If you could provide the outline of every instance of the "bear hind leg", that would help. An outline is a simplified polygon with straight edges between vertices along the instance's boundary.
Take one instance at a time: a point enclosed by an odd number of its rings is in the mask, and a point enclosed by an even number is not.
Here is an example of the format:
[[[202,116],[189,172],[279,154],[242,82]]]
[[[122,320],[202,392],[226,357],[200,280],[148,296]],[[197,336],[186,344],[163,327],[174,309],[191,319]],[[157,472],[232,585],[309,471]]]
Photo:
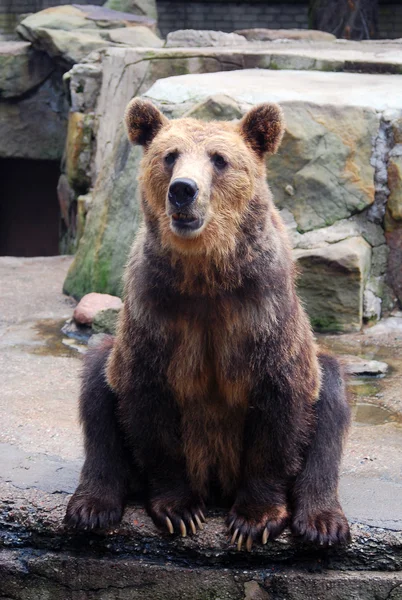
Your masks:
[[[296,480],[291,493],[292,517],[291,527],[293,534],[306,541],[325,545],[350,542],[349,526],[338,499],[337,487],[343,443],[350,423],[350,412],[337,359],[325,354],[319,356],[323,377],[321,391],[316,406],[316,429],[307,452],[303,469]]]
[[[79,486],[69,501],[64,522],[67,527],[79,529],[105,529],[117,524],[121,519],[128,491],[130,479],[130,462],[122,441],[122,435],[117,421],[116,412],[117,398],[106,382],[105,373],[105,366],[112,346],[112,342],[88,352],[85,358],[83,379],[80,400],[80,414],[85,440],[85,460],[81,473]]]

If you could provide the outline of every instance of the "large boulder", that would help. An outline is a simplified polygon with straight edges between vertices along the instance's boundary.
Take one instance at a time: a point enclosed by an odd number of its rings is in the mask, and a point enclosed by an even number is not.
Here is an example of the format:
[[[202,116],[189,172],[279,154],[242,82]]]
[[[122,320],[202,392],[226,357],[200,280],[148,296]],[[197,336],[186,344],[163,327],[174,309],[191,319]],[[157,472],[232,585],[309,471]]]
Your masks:
[[[116,11],[111,9],[88,4],[89,5],[74,5],[54,6],[27,16],[18,26],[17,31],[26,39],[36,40],[36,32],[42,28],[69,31],[92,29],[99,29],[101,30],[142,25],[155,28],[156,24],[154,19],[143,16]]]
[[[103,7],[88,5],[67,5],[52,7],[26,17],[17,28],[18,33],[25,39],[30,41],[38,48],[46,51],[50,56],[55,58],[64,64],[70,65],[81,62],[85,57],[93,51],[112,46],[134,46],[159,47],[162,42],[153,32],[156,28],[156,21],[145,16],[120,12]],[[135,30],[137,26],[142,28],[137,32],[133,31],[125,32],[124,29]]]
[[[166,43],[166,47],[214,47],[237,46],[247,44],[247,41],[245,37],[234,33],[227,33],[219,31],[209,30],[201,30],[185,29],[168,33]]]
[[[371,246],[361,237],[354,237],[320,248],[294,250],[294,256],[297,261],[301,272],[298,282],[298,290],[310,317],[313,327],[320,331],[329,331],[340,332],[357,331],[362,327],[363,311],[363,293],[366,280],[370,270],[371,252]]]
[[[120,124],[128,99],[140,93],[155,103],[170,117],[193,116],[204,119],[239,119],[251,105],[266,101],[280,102],[287,120],[285,140],[277,156],[268,157],[268,179],[287,225],[295,248],[299,251],[325,256],[350,241],[357,267],[337,268],[338,287],[348,289],[347,297],[338,300],[341,314],[339,320],[319,315],[315,323],[322,328],[327,325],[336,329],[357,329],[364,319],[378,318],[384,291],[388,250],[382,226],[369,220],[369,210],[376,197],[373,180],[384,172],[387,179],[386,163],[390,136],[385,138],[384,151],[373,162],[372,155],[385,125],[385,112],[388,106],[397,106],[397,91],[402,89],[400,77],[293,71],[244,70],[168,77],[177,71],[194,72],[202,67],[217,70],[217,57],[226,56],[226,50],[210,48],[193,57],[191,50],[165,50],[151,51],[110,49],[104,55],[102,84],[94,107],[97,130],[97,143],[92,172],[98,175],[80,247],[66,282],[66,290],[78,297],[91,290],[119,293],[122,271],[140,220],[139,215],[136,178],[141,151],[125,144]],[[71,79],[73,100],[79,106],[86,94],[81,64]],[[157,75],[158,81],[144,92]],[[368,268],[371,254],[372,264],[370,274]],[[346,88],[352,91],[347,95],[342,91]],[[127,162],[117,157],[127,155]],[[313,292],[317,282],[311,281]],[[119,185],[113,187],[113,177]]]
[[[16,41],[0,42],[0,99],[15,98],[21,96],[39,85],[50,75],[54,68],[51,60],[46,53],[35,51],[29,42]]]

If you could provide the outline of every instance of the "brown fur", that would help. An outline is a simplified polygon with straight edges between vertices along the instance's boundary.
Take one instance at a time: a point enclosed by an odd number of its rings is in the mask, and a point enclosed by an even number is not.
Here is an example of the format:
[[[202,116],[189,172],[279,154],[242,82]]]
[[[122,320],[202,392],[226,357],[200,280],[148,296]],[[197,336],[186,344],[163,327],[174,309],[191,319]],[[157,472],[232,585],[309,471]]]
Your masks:
[[[292,501],[298,516],[298,532],[317,510],[318,502],[306,502],[301,482],[307,449],[324,425],[317,425],[317,400],[331,395],[321,387],[322,373],[310,325],[295,292],[295,272],[288,238],[265,179],[264,153],[276,151],[283,134],[282,111],[272,104],[254,107],[239,123],[204,123],[191,119],[168,120],[151,104],[135,98],[126,111],[126,124],[130,140],[145,146],[141,169],[142,205],[145,223],[134,245],[126,271],[124,308],[113,349],[106,359],[106,381],[116,397],[116,411],[124,439],[147,482],[148,510],[159,527],[182,528],[181,522],[193,529],[195,516],[216,485],[221,496],[234,503],[229,515],[229,529],[252,540],[264,534],[275,538],[289,522]],[[326,380],[338,399],[341,415],[334,447],[330,480],[336,483],[341,444],[347,414],[335,366],[324,358]],[[193,180],[198,194],[182,210],[173,203],[169,191],[171,182]],[[335,528],[345,526],[336,509],[336,489],[332,486],[327,499],[320,491],[320,510],[334,517]],[[178,212],[197,223],[197,229],[177,229]],[[315,473],[315,488],[320,488],[321,475]],[[292,486],[298,490],[291,502]],[[326,403],[321,412],[333,410]]]

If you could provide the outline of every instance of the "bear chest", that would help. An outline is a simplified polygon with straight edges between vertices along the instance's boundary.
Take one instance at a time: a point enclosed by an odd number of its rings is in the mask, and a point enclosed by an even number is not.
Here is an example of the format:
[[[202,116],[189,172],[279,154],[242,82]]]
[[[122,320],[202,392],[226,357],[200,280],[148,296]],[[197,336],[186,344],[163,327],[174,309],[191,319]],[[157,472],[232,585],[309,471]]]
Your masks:
[[[175,330],[175,342],[167,372],[168,382],[179,404],[194,399],[215,405],[237,406],[247,404],[247,396],[249,388],[247,360],[243,350],[244,346],[241,333],[233,328],[228,328],[222,320],[216,319],[207,319],[201,323],[196,320],[184,319],[176,323]]]

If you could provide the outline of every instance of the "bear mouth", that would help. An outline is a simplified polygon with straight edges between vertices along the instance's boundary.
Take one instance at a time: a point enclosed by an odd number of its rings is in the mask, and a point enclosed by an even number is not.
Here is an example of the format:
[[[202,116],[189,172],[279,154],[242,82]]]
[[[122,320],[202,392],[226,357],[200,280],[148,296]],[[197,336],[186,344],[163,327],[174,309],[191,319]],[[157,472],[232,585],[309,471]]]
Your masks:
[[[173,228],[178,231],[183,233],[195,231],[201,228],[203,224],[203,219],[195,217],[182,213],[175,213],[171,215]]]

